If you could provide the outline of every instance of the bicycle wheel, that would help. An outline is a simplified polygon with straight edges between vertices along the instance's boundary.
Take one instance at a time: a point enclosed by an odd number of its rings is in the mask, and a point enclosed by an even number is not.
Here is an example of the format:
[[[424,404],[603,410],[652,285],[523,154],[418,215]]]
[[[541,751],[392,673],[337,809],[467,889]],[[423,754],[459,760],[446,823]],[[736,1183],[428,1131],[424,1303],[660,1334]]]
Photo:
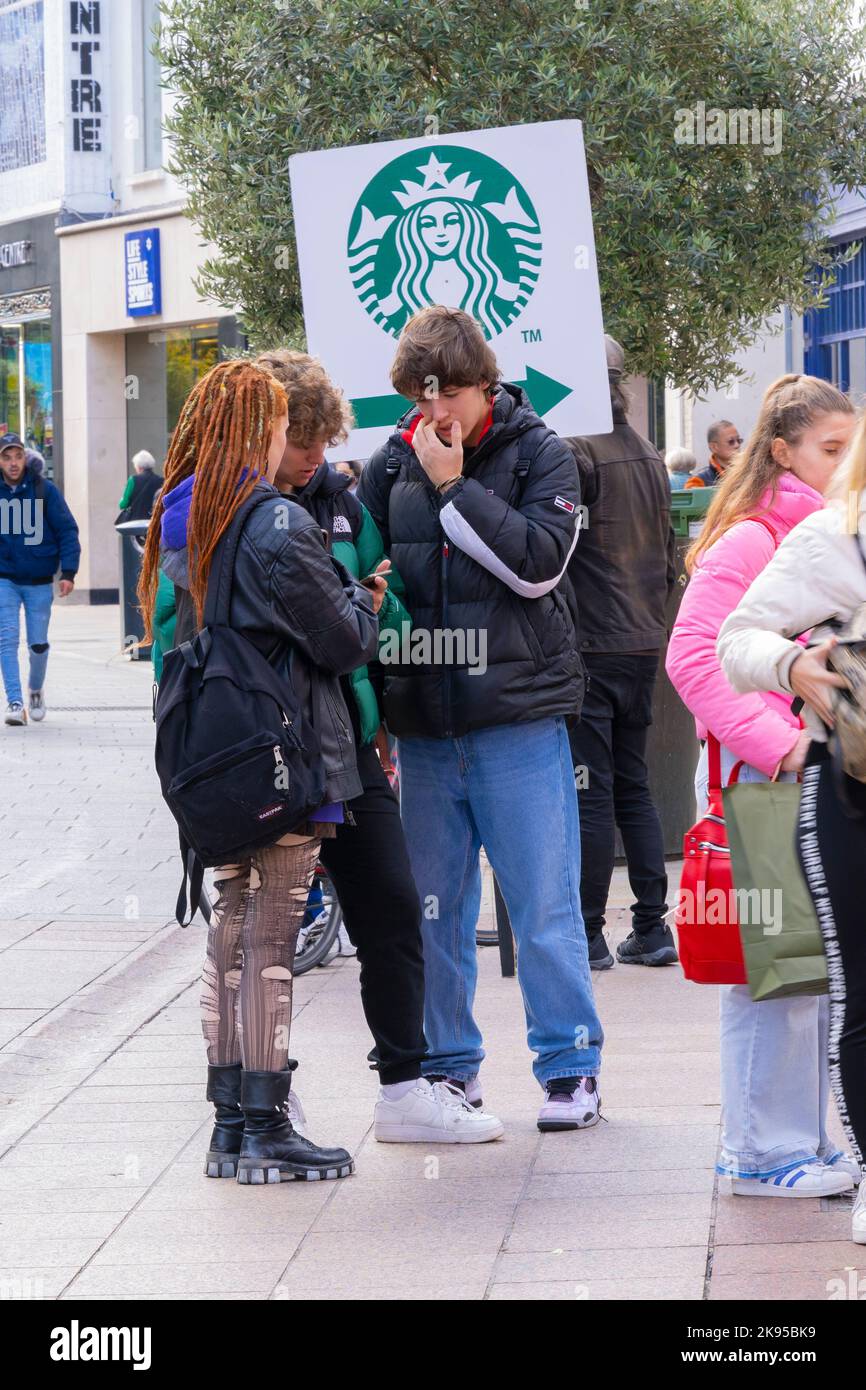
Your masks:
[[[316,869],[315,886],[321,891],[321,904],[307,910],[311,919],[303,925],[299,934],[295,957],[293,973],[298,976],[325,962],[337,938],[342,920],[342,913],[332,882],[319,864]]]

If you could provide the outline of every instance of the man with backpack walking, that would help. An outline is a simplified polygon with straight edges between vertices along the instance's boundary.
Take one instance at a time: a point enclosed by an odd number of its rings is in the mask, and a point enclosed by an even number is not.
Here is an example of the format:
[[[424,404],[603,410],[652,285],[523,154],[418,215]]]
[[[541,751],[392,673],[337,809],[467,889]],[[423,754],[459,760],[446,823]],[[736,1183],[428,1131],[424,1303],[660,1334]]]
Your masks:
[[[57,486],[40,475],[27,460],[24,444],[18,434],[8,433],[0,437],[0,665],[7,701],[5,724],[23,727],[29,719],[39,723],[45,716],[44,684],[49,650],[48,633],[53,597],[53,579],[60,569],[59,596],[65,598],[72,592],[80,558],[79,528]],[[18,659],[20,611],[23,606],[30,659],[27,709],[24,703]]]

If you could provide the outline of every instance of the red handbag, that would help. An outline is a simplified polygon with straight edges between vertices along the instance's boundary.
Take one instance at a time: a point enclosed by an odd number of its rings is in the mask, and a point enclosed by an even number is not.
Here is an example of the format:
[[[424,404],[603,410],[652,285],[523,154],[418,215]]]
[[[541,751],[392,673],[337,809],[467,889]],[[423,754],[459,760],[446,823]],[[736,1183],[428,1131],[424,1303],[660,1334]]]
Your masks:
[[[708,807],[703,817],[684,835],[684,860],[675,919],[678,937],[680,962],[686,978],[698,983],[717,984],[745,984],[747,980],[736,913],[736,897],[734,892],[722,799],[720,746],[713,734],[708,734]],[[729,784],[736,784],[742,764],[742,760],[733,767]]]

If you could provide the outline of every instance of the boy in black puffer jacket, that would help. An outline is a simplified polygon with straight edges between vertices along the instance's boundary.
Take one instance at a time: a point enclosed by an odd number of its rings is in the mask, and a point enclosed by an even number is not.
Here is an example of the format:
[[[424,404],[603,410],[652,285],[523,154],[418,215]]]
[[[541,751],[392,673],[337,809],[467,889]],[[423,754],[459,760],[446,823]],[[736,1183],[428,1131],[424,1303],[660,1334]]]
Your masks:
[[[569,605],[566,566],[577,541],[580,501],[576,464],[567,446],[545,426],[519,388],[500,383],[496,360],[474,319],[462,312],[434,305],[413,317],[403,330],[392,374],[393,386],[417,405],[365,468],[357,494],[372,514],[402,579],[413,624],[411,650],[400,649],[386,668],[385,716],[400,745],[403,820],[422,903],[426,983],[425,1026],[430,1051],[424,1074],[461,1085],[470,1100],[480,1101],[478,1070],[485,1053],[471,1011],[476,980],[475,935],[481,888],[479,849],[483,843],[504,895],[518,945],[518,967],[536,1076],[547,1093],[537,1121],[541,1129],[585,1128],[599,1119],[597,1080],[602,1034],[593,999],[578,889],[580,853],[576,794],[566,724],[579,714],[584,680]]]

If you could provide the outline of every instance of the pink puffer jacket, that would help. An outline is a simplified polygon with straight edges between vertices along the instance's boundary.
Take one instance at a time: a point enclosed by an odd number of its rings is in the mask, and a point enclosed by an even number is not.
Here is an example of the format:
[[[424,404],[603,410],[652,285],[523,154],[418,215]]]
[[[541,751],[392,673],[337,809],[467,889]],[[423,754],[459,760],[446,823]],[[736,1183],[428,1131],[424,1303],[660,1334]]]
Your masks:
[[[687,586],[669,644],[666,663],[667,673],[686,706],[695,715],[698,738],[705,738],[708,729],[738,757],[770,776],[797,741],[801,721],[790,711],[791,697],[773,693],[737,694],[723,675],[715,649],[720,628],[752,583],[774,555],[776,546],[765,525],[746,519],[736,524],[703,554]],[[773,528],[780,543],[793,527],[824,505],[822,495],[787,471],[780,475],[774,498],[769,491],[755,510]]]

